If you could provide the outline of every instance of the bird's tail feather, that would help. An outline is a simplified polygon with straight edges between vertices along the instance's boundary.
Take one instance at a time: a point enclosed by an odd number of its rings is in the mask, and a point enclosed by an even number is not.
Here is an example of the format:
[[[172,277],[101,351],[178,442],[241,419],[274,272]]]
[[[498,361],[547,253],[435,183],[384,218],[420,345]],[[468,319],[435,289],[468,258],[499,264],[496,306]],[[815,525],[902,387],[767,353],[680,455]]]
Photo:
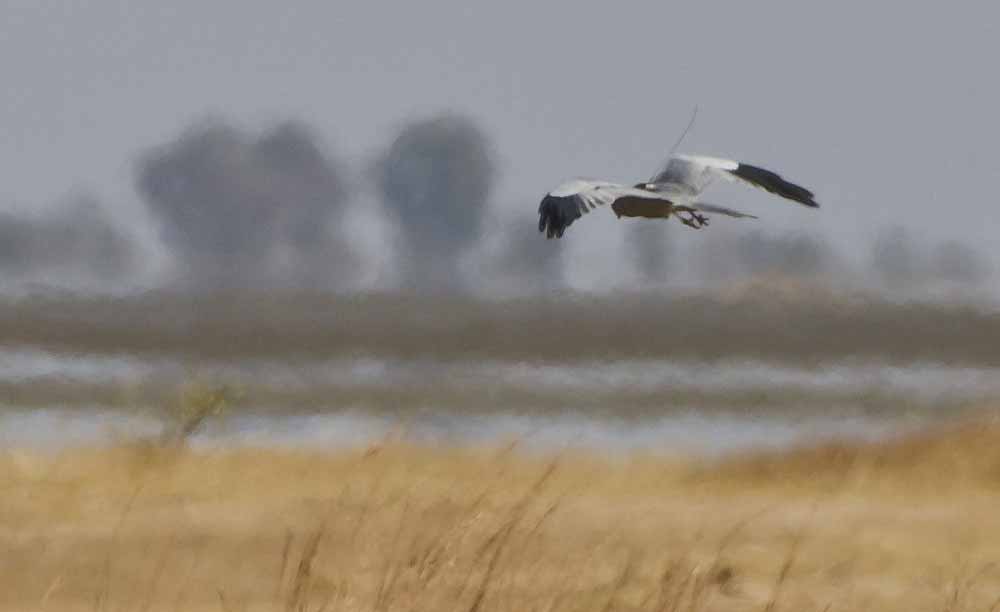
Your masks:
[[[700,211],[712,214],[718,214],[738,218],[748,218],[757,219],[757,216],[714,204],[700,202],[692,205],[693,208]]]

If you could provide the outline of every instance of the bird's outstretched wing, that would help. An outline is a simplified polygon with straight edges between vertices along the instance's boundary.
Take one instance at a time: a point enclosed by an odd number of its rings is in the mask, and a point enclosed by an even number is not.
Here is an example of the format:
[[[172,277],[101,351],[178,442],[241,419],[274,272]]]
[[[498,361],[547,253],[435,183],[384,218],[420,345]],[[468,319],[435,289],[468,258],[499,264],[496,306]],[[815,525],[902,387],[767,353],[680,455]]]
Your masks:
[[[819,207],[812,192],[803,187],[785,180],[774,172],[755,166],[725,159],[701,156],[677,155],[672,157],[664,168],[650,179],[649,183],[673,190],[681,190],[693,197],[699,194],[715,179],[738,180],[788,199],[813,208]]]
[[[617,216],[648,216],[667,217],[670,211],[671,203],[667,196],[619,184],[594,180],[576,179],[564,183],[551,191],[544,197],[539,206],[539,231],[545,233],[547,238],[560,238],[568,226],[591,210],[599,206],[613,205]]]

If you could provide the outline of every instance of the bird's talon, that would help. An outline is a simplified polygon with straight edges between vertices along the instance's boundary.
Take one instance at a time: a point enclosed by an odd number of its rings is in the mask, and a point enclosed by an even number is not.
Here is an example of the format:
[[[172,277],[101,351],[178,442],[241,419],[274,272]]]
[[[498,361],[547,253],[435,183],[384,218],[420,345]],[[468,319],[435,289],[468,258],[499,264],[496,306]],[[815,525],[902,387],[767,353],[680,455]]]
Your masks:
[[[678,217],[681,221],[684,224],[695,229],[700,229],[708,225],[709,219],[705,216],[693,212],[689,212],[687,216],[678,215]]]

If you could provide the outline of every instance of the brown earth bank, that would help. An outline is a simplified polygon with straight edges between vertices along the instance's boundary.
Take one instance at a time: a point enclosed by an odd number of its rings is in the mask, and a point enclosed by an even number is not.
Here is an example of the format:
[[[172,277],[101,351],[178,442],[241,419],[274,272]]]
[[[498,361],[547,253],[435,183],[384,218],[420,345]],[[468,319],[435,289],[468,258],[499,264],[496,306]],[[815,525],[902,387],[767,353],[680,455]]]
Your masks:
[[[903,302],[866,294],[848,294],[821,287],[790,287],[767,284],[722,292],[685,294],[642,293],[606,295],[562,294],[536,298],[488,300],[474,298],[383,294],[348,296],[296,293],[224,293],[189,295],[164,291],[121,298],[86,298],[71,295],[0,300],[0,348],[27,347],[75,353],[108,353],[134,355],[167,355],[197,359],[261,358],[304,359],[369,355],[392,359],[572,361],[609,359],[750,360],[814,366],[832,360],[860,359],[903,364],[923,362],[991,367],[1000,366],[1000,310],[985,304]]]
[[[1000,610],[1000,423],[985,417],[880,443],[840,443],[706,459],[638,455],[610,457],[576,451],[545,455],[523,451],[517,443],[491,448],[420,447],[392,439],[366,448],[328,452],[254,449],[202,450],[146,443],[42,453],[7,449],[0,454],[0,608],[14,610],[984,610]]]

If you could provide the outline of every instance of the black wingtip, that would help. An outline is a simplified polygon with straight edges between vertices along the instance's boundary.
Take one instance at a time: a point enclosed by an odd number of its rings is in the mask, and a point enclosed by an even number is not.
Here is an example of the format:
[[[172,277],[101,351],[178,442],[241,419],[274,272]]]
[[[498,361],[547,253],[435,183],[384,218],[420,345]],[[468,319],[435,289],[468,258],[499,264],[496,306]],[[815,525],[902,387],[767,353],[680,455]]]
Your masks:
[[[547,239],[554,238],[561,238],[565,230],[574,220],[580,216],[579,212],[574,216],[566,214],[568,209],[563,201],[566,199],[550,195],[546,195],[541,202],[539,206],[539,231],[545,233]]]
[[[766,169],[746,164],[740,163],[736,169],[729,171],[734,175],[777,195],[812,208],[820,208],[819,203],[815,201],[814,193],[801,186],[787,181],[777,174]]]

